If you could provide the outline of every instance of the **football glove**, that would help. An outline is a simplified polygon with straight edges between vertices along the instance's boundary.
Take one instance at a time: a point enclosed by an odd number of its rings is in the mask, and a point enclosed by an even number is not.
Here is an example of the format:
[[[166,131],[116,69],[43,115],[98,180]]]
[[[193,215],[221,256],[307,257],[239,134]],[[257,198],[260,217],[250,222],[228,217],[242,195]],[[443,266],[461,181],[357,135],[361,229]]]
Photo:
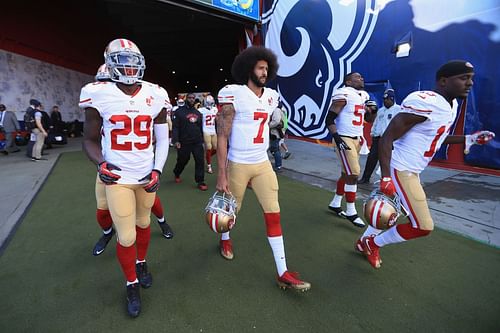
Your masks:
[[[117,180],[118,180],[122,177],[121,176],[112,172],[112,170],[122,171],[120,170],[122,169],[112,164],[105,161],[104,161],[98,164],[98,173],[100,180],[106,184],[110,185],[111,184],[115,184]]]
[[[338,133],[334,133],[336,134],[333,134],[333,138],[336,144],[339,151],[351,150],[350,148],[340,136]]]
[[[143,181],[148,180],[150,181],[144,186],[145,191],[149,193],[155,192],[159,189],[160,183],[160,178],[161,172],[157,170],[152,170],[152,172],[146,176],[140,179],[139,181]]]
[[[389,196],[394,196],[394,195],[396,191],[391,177],[383,177],[380,182],[380,191]]]
[[[365,107],[368,108],[371,113],[377,113],[378,109],[377,103],[375,101],[371,100],[367,100],[365,103]]]
[[[470,147],[475,144],[482,145],[487,143],[495,138],[495,133],[488,131],[478,131],[474,133],[469,135],[465,135],[465,149],[463,153],[468,154],[470,150]]]

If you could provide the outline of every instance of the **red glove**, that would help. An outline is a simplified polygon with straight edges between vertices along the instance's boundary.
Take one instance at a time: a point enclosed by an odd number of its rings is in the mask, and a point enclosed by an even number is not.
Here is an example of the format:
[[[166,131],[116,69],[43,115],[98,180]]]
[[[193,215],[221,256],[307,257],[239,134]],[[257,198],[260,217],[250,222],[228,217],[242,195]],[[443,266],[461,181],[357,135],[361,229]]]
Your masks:
[[[152,170],[152,172],[146,176],[140,179],[139,181],[149,180],[149,181],[144,187],[145,191],[149,193],[156,192],[158,189],[160,185],[160,177],[161,173],[157,170]]]
[[[495,133],[488,131],[478,131],[474,133],[469,135],[465,135],[465,149],[463,153],[468,154],[470,150],[470,147],[475,144],[482,145],[487,144],[487,143],[495,138]]]
[[[380,191],[389,196],[394,196],[394,195],[396,191],[391,177],[383,177],[380,182]]]
[[[105,161],[98,164],[98,171],[99,177],[103,183],[110,185],[111,184],[115,184],[117,180],[118,180],[122,177],[121,176],[112,172],[112,170],[122,171],[120,170],[122,169],[112,164]]]

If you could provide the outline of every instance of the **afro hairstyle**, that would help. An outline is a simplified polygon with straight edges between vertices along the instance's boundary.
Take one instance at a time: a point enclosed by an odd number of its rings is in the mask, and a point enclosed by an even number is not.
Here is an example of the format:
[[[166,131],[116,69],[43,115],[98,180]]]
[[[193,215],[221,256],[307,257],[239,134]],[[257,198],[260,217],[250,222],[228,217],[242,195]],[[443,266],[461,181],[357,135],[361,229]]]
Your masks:
[[[266,83],[272,80],[276,77],[278,68],[277,57],[271,50],[261,46],[253,46],[244,50],[234,59],[231,70],[232,75],[237,84],[247,84],[248,80],[258,61],[265,60],[268,65],[268,74]]]

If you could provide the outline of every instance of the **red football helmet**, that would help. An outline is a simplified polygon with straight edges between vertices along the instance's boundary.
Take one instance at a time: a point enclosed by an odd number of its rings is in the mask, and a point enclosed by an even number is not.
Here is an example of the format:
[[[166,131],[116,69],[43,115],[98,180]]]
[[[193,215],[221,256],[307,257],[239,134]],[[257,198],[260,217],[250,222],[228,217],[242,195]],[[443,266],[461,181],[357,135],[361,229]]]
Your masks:
[[[231,195],[225,193],[215,192],[209,201],[205,209],[206,215],[205,220],[211,230],[217,233],[223,233],[228,231],[232,229],[235,224],[236,218],[236,214],[237,206],[235,198]]]
[[[402,205],[399,197],[396,193],[392,199],[376,188],[364,202],[364,217],[370,224],[373,227],[380,230],[386,230],[394,225],[400,216],[407,216],[406,210]]]

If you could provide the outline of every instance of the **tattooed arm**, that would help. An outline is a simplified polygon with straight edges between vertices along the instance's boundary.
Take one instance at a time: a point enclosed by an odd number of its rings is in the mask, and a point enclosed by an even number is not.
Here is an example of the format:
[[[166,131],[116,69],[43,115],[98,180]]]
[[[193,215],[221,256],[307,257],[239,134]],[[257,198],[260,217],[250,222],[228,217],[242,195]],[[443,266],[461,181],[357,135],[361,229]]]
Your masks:
[[[230,135],[235,111],[233,104],[223,104],[220,111],[217,116],[217,150],[218,172],[216,189],[223,192],[230,193],[228,180],[227,169],[228,140]]]

